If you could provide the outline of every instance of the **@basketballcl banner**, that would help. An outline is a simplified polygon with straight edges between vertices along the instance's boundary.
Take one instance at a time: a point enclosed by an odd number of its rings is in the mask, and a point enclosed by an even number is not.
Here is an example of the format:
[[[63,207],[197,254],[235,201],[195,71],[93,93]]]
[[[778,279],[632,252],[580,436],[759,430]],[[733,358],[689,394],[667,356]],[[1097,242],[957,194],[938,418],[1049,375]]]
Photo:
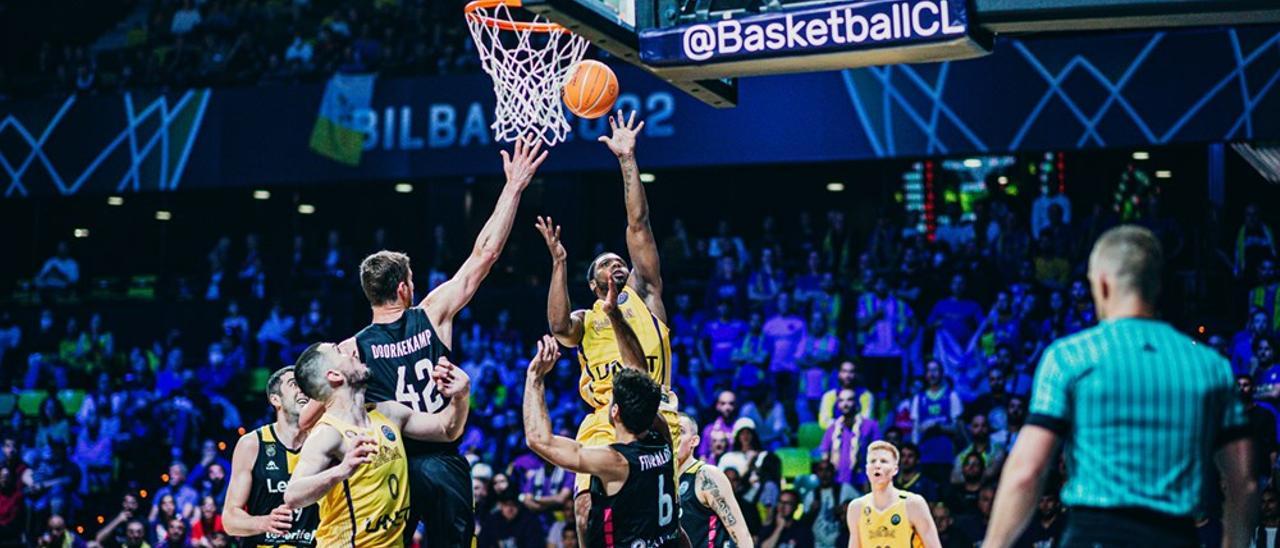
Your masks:
[[[900,63],[970,57],[986,53],[988,49],[971,38],[965,0],[873,0],[862,2],[840,2],[793,10],[647,30],[641,33],[641,57],[644,62],[657,67],[696,67],[698,76],[757,74],[871,65],[890,61]],[[890,52],[897,56],[891,59],[884,55]]]

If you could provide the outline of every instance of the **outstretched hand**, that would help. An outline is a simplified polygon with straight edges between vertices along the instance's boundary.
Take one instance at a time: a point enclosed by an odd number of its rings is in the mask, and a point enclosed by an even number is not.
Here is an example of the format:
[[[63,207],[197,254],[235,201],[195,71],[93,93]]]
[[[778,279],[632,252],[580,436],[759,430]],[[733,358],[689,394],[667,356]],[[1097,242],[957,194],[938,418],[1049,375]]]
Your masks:
[[[623,113],[620,109],[615,115],[608,118],[612,132],[612,136],[601,136],[597,140],[606,144],[614,154],[620,158],[634,156],[637,135],[644,128],[645,122],[641,121],[636,125],[636,110],[632,111],[629,118],[624,119]]]
[[[536,218],[535,227],[543,237],[553,260],[564,261],[567,257],[567,253],[561,241],[561,226],[554,224],[552,218],[540,216]]]
[[[608,279],[608,287],[606,297],[602,303],[602,311],[606,314],[611,315],[618,310],[619,289],[617,283],[611,275]]]
[[[540,378],[546,375],[551,369],[559,358],[560,354],[559,346],[555,339],[549,335],[543,335],[540,341],[537,342],[535,354],[528,366],[528,376],[533,377]]]
[[[539,167],[548,156],[548,151],[543,151],[539,155],[542,145],[542,141],[531,134],[528,138],[516,138],[513,156],[504,150],[500,151],[503,161],[503,165],[508,185],[512,185],[521,190],[527,187]]]

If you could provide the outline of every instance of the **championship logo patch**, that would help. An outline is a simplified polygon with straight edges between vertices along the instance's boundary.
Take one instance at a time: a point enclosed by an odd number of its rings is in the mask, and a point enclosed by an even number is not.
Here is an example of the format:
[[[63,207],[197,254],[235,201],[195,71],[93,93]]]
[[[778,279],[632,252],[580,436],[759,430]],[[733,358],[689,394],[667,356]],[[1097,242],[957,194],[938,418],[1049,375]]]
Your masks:
[[[901,522],[901,518],[898,514],[894,514],[893,516],[892,514],[890,521],[892,525],[899,525]]]
[[[679,487],[679,494],[682,496],[686,495],[688,491],[689,487],[689,483],[681,483]]]
[[[274,457],[276,454],[276,448],[274,444],[270,444],[266,446],[265,452],[267,457]]]
[[[344,435],[348,438],[352,438],[357,437],[358,433],[352,430],[346,430],[345,432],[344,430]]]
[[[625,304],[629,299],[629,293],[623,292],[618,295],[617,302],[618,305]]]
[[[396,441],[396,437],[394,432],[388,425],[382,425],[382,432],[387,439],[392,442]]]
[[[866,506],[863,511],[864,515],[870,516],[869,515],[871,514],[871,510],[870,506]]]

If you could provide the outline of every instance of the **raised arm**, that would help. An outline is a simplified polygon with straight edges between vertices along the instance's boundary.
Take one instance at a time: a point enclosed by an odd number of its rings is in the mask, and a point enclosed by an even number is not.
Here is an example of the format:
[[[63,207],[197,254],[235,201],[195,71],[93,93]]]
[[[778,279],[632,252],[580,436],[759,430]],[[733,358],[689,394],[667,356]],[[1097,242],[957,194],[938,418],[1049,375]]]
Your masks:
[[[372,461],[378,445],[365,434],[351,438],[350,447],[343,453],[343,438],[334,428],[321,427],[310,433],[304,445],[284,495],[284,503],[291,508],[302,508],[318,502],[331,488],[352,476],[358,466]],[[340,457],[340,462],[334,463]]]
[[[226,497],[222,514],[222,522],[225,530],[229,535],[237,537],[246,537],[270,533],[283,536],[291,529],[292,513],[285,504],[273,509],[269,515],[261,516],[251,516],[246,509],[252,486],[252,474],[259,448],[259,442],[255,433],[251,432],[240,437],[233,452],[231,475],[226,492]]]
[[[619,160],[624,183],[624,193],[628,223],[626,234],[628,253],[633,263],[632,275],[628,282],[644,299],[646,304],[659,319],[666,323],[665,309],[661,299],[663,289],[658,248],[650,223],[647,198],[640,176],[635,156],[636,137],[645,125],[641,120],[637,125],[635,110],[626,120],[620,110],[616,115],[610,117],[612,136],[601,136],[599,140],[607,145]]]
[[[537,169],[547,156],[546,152],[539,153],[541,146],[540,140],[529,146],[522,140],[516,141],[514,156],[509,156],[505,150],[501,152],[506,178],[506,182],[492,214],[479,233],[471,253],[452,278],[429,293],[420,304],[426,311],[443,343],[447,346],[452,346],[451,331],[453,317],[468,304],[499,257],[509,236],[522,193],[531,181]]]
[[[614,331],[621,359],[623,366],[641,371],[647,374],[649,370],[648,363],[638,337],[632,328],[627,322],[617,303],[619,290],[611,278],[608,282],[609,288],[602,307]]]
[[[607,483],[625,480],[629,471],[625,458],[615,451],[605,446],[595,447],[584,447],[575,440],[553,435],[545,400],[543,381],[546,373],[552,368],[560,353],[554,339],[547,334],[537,344],[537,352],[528,367],[524,396],[523,413],[525,435],[529,448],[551,464],[580,474],[584,473],[598,477]]]
[[[547,316],[549,328],[559,343],[569,347],[575,347],[580,344],[584,333],[583,312],[572,312],[568,292],[567,254],[560,239],[561,229],[560,225],[555,225],[552,218],[538,216],[535,226],[544,239],[553,261],[548,293]]]
[[[446,357],[441,357],[431,374],[444,400],[449,402],[448,406],[440,413],[417,412],[395,401],[385,401],[377,404],[378,410],[394,422],[398,423],[402,432],[406,437],[422,441],[450,442],[462,437],[469,412],[469,398],[470,378],[464,370],[455,366]]]
[[[724,525],[736,545],[742,548],[753,548],[753,541],[740,508],[734,495],[733,490],[726,476],[719,468],[709,465],[705,465],[698,472],[696,484],[696,494],[700,502],[714,511]]]

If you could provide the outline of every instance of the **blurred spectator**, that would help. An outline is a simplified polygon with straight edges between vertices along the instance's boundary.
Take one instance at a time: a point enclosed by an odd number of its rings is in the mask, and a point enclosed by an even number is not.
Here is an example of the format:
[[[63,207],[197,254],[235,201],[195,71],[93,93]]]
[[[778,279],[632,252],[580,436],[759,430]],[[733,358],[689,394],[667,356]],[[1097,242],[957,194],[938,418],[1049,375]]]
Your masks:
[[[153,500],[156,501],[152,506],[149,519],[152,538],[158,543],[167,538],[170,523],[176,520],[182,521],[175,498],[172,494],[156,494]]]
[[[222,520],[217,501],[211,496],[202,497],[197,517],[192,520],[190,531],[190,543],[199,546],[206,546],[212,543],[211,537],[215,533],[225,533],[222,524]]]
[[[58,242],[56,249],[56,254],[47,260],[35,278],[35,283],[38,288],[57,290],[67,289],[77,284],[80,278],[80,269],[77,261],[70,256],[69,247],[66,242]]]
[[[1035,517],[1015,545],[1035,548],[1039,548],[1059,546],[1065,526],[1065,520],[1061,518],[1061,508],[1057,488],[1046,488],[1045,493],[1040,496]],[[1221,539],[1220,534],[1213,539],[1216,541]]]
[[[945,483],[949,477],[955,455],[955,449],[952,436],[956,433],[956,425],[963,411],[963,406],[957,394],[945,385],[940,364],[935,359],[926,365],[926,389],[912,398],[910,408],[913,442],[919,446],[923,472],[937,483]],[[949,505],[956,513],[959,509],[954,505]]]
[[[156,548],[195,548],[195,544],[190,541],[188,537],[188,528],[187,523],[184,519],[178,518],[173,518],[168,521],[165,531],[164,539],[156,544]]]
[[[847,360],[842,362],[837,374],[837,386],[825,392],[819,405],[818,420],[819,424],[824,430],[830,427],[836,415],[837,396],[840,391],[847,389],[852,390],[856,393],[861,416],[865,419],[871,419],[875,403],[875,395],[860,384],[857,373],[857,365],[852,361]]]
[[[1248,307],[1253,310],[1261,310],[1269,316],[1269,330],[1273,332],[1280,332],[1280,270],[1275,259],[1264,259],[1259,262],[1257,281],[1249,293],[1248,300]],[[1,348],[4,343],[0,343]]]
[[[895,487],[918,494],[929,501],[936,501],[940,499],[941,489],[939,485],[920,471],[919,466],[919,447],[910,442],[903,442],[898,446],[900,455],[899,471],[894,480]]]
[[[859,299],[857,311],[857,322],[865,343],[861,350],[863,358],[863,371],[869,388],[878,393],[884,392],[897,393],[901,390],[903,359],[912,334],[913,314],[908,304],[891,293],[889,284],[883,275],[875,275],[872,285],[872,292],[863,294]]]
[[[181,461],[175,461],[169,466],[165,481],[166,485],[157,490],[155,494],[155,500],[161,500],[167,495],[173,496],[177,515],[185,519],[190,519],[194,516],[199,500],[199,494],[190,486],[186,484],[188,468]],[[152,519],[154,520],[158,510],[153,506]],[[168,523],[164,522],[165,526],[168,527]]]
[[[866,447],[872,442],[880,439],[880,433],[876,421],[862,418],[858,405],[856,392],[851,389],[841,389],[837,399],[837,407],[840,417],[826,431],[818,451],[822,458],[832,463],[835,467],[835,479],[842,484],[852,484],[863,475]]]
[[[712,447],[717,434],[723,434],[726,440],[732,436],[738,415],[737,400],[736,394],[729,390],[724,390],[718,394],[715,404],[716,418],[705,426],[700,434],[701,441],[698,451],[698,458],[707,459],[712,455]]]
[[[762,330],[763,326],[763,320],[760,312],[752,312],[749,317],[746,334],[742,337],[731,357],[732,362],[737,366],[732,389],[736,392],[753,390],[761,386],[764,381],[765,371],[764,367],[769,355],[766,338]]]
[[[113,461],[113,433],[104,431],[97,415],[91,415],[77,432],[74,459],[75,463],[80,467],[81,481],[78,492],[83,496],[96,498],[107,493],[111,486]]]
[[[966,535],[964,531],[953,526],[954,520],[945,502],[934,502],[931,507],[931,514],[937,528],[940,541],[944,548],[972,548],[975,544],[973,540]]]
[[[1261,506],[1260,521],[1256,529],[1252,545],[1257,548],[1275,548],[1280,545],[1280,496],[1274,486],[1261,491]]]
[[[797,361],[801,342],[807,335],[805,323],[803,319],[792,312],[789,294],[783,293],[776,296],[776,312],[766,320],[762,327],[762,333],[765,338],[765,348],[770,352],[769,373],[773,390],[781,400],[790,402],[795,400],[797,394],[798,368]]]
[[[135,533],[140,537],[145,537],[145,528],[140,521],[136,521],[135,517],[140,515],[140,506],[138,496],[132,493],[126,493],[122,498],[119,512],[99,530],[95,537],[95,541],[104,547],[129,546],[131,538]]]
[[[1237,278],[1242,278],[1255,272],[1256,267],[1265,259],[1277,260],[1277,249],[1276,240],[1272,231],[1262,220],[1259,214],[1259,205],[1251,203],[1244,208],[1244,221],[1236,234],[1233,251],[1234,261],[1233,265],[1234,273]],[[1252,283],[1257,280],[1245,280]]]
[[[798,521],[795,516],[800,506],[799,494],[793,490],[786,490],[780,495],[774,519],[770,523],[766,524],[760,533],[762,548],[798,548],[816,545],[812,529],[807,522]]]
[[[1260,405],[1254,398],[1253,378],[1248,375],[1236,375],[1236,384],[1240,397],[1244,403],[1253,442],[1254,460],[1254,466],[1253,470],[1265,480],[1270,474],[1272,467],[1271,457],[1277,450],[1277,418],[1274,407]],[[1265,485],[1266,481],[1260,482]]]
[[[712,386],[722,389],[732,386],[732,381],[734,369],[732,360],[735,349],[747,332],[747,324],[740,319],[730,315],[730,303],[722,300],[716,304],[716,317],[705,323],[702,329],[702,335],[699,340],[701,357],[710,365],[711,381]]]
[[[766,247],[761,250],[760,257],[760,262],[750,276],[748,282],[748,298],[753,305],[762,306],[777,300],[778,296],[782,291],[787,282],[785,273],[775,264],[774,249]]]
[[[71,438],[70,422],[62,402],[57,397],[46,397],[40,405],[40,416],[35,437],[35,449],[42,452],[55,442],[65,447],[69,446]]]
[[[523,506],[517,499],[516,489],[510,486],[506,489],[496,492],[497,510],[482,517],[477,545],[484,547],[541,548],[545,546],[546,530],[537,516]]]
[[[958,483],[965,479],[964,470],[968,456],[977,455],[982,459],[986,475],[984,479],[991,479],[1001,470],[1005,454],[1000,448],[991,443],[990,434],[990,428],[985,414],[978,412],[970,412],[965,431],[969,444],[959,452],[960,457],[956,459],[951,475],[952,483]]]
[[[34,519],[43,520],[45,516],[71,514],[76,510],[79,502],[74,495],[79,484],[76,467],[68,459],[66,446],[61,441],[54,441],[39,451],[38,460],[32,470],[31,481],[27,487]]]
[[[983,487],[986,473],[986,466],[982,455],[975,453],[968,453],[960,456],[961,468],[961,473],[957,481],[952,483],[947,500],[948,507],[952,509],[957,516],[970,516],[979,513],[978,503],[980,494]]]
[[[48,519],[46,532],[40,536],[38,545],[42,547],[77,548],[84,548],[88,545],[74,533],[69,530],[63,517],[60,515],[55,514]]]
[[[1259,310],[1251,310],[1248,315],[1249,320],[1244,329],[1236,333],[1232,339],[1230,360],[1235,374],[1255,374],[1255,364],[1253,360],[1254,348],[1254,339],[1261,337],[1265,337],[1268,331],[1268,318],[1266,312]]]
[[[825,316],[815,311],[810,317],[809,324],[798,346],[796,353],[796,361],[803,370],[803,389],[800,394],[802,403],[799,409],[805,421],[812,420],[817,413],[817,405],[827,388],[826,384],[834,361],[840,355],[840,341],[835,332],[834,326],[828,324]]]
[[[0,469],[0,546],[25,545],[26,536],[27,506],[25,499],[21,475],[15,468],[3,465]]]
[[[841,523],[846,515],[839,510],[848,502],[858,497],[859,493],[846,482],[838,482],[835,468],[829,460],[818,460],[811,465],[812,474],[818,479],[818,486],[804,496],[805,519],[811,522],[815,546],[833,547],[838,545],[836,540],[840,533]]]
[[[291,357],[285,355],[290,348],[290,335],[296,323],[294,317],[284,313],[282,305],[278,302],[272,305],[269,315],[259,328],[257,335],[260,350],[259,351],[258,363],[262,364],[283,363],[291,363]]]

